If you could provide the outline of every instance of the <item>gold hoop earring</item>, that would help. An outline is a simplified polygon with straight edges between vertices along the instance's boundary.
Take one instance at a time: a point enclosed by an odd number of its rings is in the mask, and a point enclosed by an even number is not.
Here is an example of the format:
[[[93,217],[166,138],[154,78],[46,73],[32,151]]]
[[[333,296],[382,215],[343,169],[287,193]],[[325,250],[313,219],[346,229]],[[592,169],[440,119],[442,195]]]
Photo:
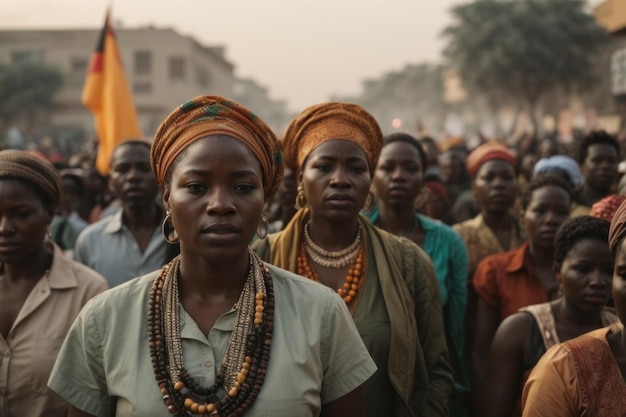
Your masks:
[[[173,226],[171,219],[172,218],[171,214],[168,210],[161,226],[162,233],[166,242],[173,245],[179,243],[180,241],[179,237],[176,232]]]
[[[266,238],[269,232],[269,228],[270,226],[268,218],[263,214],[259,223],[256,233],[259,240],[262,240]]]
[[[302,184],[299,184],[297,188],[298,192],[296,197],[295,208],[298,210],[305,208],[307,205],[307,200],[305,195],[304,194],[304,190]]]

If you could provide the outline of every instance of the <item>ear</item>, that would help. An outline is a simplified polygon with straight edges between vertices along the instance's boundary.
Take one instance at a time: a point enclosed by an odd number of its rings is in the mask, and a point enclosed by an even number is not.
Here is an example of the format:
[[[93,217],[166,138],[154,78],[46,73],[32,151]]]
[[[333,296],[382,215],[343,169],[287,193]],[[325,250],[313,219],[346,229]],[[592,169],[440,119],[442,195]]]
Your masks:
[[[46,210],[47,224],[50,225],[56,213],[56,207],[52,205],[51,205],[46,208]]]
[[[303,169],[301,168],[298,169],[297,178],[297,186],[301,185],[303,180]]]
[[[169,203],[170,191],[169,187],[165,187],[165,188],[162,195],[163,203],[163,205],[166,211],[170,211]]]

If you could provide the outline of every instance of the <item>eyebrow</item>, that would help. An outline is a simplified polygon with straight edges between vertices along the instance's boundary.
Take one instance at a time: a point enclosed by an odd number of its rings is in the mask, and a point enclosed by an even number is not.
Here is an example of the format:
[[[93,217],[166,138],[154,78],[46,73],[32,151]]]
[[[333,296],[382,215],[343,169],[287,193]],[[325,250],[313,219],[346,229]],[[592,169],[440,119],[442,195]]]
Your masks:
[[[211,171],[202,169],[190,169],[181,173],[181,176],[186,175],[193,175],[205,177],[212,177],[213,173]],[[255,171],[248,169],[244,169],[233,172],[230,177],[236,177],[257,176],[257,174]]]

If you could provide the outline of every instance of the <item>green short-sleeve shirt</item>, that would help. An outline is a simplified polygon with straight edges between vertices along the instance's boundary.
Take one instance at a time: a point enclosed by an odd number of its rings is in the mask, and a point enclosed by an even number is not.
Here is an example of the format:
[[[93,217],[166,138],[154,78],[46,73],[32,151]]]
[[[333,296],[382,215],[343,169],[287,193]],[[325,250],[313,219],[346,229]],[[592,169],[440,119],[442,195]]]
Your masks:
[[[327,287],[269,265],[272,274],[276,299],[273,337],[267,374],[262,388],[255,402],[245,415],[249,417],[264,416],[318,416],[322,405],[345,395],[366,381],[377,370],[361,340],[343,300]],[[169,416],[155,380],[148,347],[147,313],[149,293],[155,272],[112,289],[93,299],[83,310],[72,327],[62,347],[49,381],[49,386],[77,408],[97,416]],[[211,386],[220,368],[237,312],[232,309],[219,318],[206,338],[181,305],[181,333],[185,366],[193,377],[204,386]]]

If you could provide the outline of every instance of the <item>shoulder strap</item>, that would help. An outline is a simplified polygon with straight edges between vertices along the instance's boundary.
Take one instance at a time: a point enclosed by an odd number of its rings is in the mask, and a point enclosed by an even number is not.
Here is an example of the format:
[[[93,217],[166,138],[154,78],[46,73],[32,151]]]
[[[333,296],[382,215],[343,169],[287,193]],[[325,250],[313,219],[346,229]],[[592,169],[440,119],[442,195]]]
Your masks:
[[[556,329],[556,327],[554,319],[549,302],[541,304],[533,305],[520,309],[520,311],[526,311],[530,313],[536,321],[544,342],[546,350],[560,342]]]

